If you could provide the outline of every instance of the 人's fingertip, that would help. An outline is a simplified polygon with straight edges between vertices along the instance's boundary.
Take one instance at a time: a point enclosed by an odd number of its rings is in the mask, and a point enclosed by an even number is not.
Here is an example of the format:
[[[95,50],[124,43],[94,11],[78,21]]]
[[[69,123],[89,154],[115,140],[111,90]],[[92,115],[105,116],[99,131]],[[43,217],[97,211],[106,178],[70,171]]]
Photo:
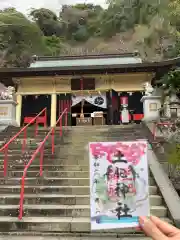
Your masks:
[[[145,222],[149,221],[148,220],[145,216],[140,216],[139,218],[139,222],[140,226],[144,226]]]
[[[142,231],[142,228],[139,226],[140,227],[136,227],[135,230],[138,231]]]

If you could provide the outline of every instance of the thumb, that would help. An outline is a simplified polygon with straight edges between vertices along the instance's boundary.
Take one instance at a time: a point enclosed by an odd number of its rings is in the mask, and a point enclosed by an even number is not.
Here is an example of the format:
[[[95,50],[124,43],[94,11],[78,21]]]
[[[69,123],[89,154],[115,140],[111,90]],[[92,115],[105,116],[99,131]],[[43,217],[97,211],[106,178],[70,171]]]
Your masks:
[[[156,226],[152,221],[145,217],[139,217],[139,222],[142,229],[148,237],[150,237],[154,240],[166,240],[168,239]]]

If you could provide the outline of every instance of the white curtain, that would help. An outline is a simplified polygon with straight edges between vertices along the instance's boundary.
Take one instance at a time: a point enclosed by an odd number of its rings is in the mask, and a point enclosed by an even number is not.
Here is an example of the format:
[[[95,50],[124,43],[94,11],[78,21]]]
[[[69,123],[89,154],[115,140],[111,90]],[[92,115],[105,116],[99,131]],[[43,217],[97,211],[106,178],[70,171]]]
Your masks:
[[[106,94],[102,94],[100,95],[84,95],[72,96],[72,106],[74,106],[82,101],[83,99],[91,104],[96,106],[98,107],[105,108],[103,109],[107,108],[107,103]]]
[[[74,106],[81,102],[84,98],[85,97],[80,95],[78,96],[72,96],[72,106]]]

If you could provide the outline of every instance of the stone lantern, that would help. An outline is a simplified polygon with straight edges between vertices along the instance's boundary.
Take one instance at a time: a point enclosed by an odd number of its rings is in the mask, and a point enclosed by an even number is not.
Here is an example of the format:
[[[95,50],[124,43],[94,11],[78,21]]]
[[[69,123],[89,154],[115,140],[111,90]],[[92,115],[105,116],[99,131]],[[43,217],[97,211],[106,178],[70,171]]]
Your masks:
[[[164,113],[165,117],[170,118],[179,118],[180,116],[180,101],[176,94],[171,94],[171,96],[167,96],[164,103]]]
[[[147,122],[156,121],[160,118],[161,100],[161,92],[158,91],[158,89],[154,89],[150,83],[148,82],[144,84],[145,95],[142,97],[141,102],[143,102],[143,108],[144,116],[143,121]]]
[[[0,131],[7,127],[8,126],[18,126],[16,120],[16,106],[17,104],[15,100],[15,91],[14,87],[8,86],[10,87],[7,87],[1,88],[0,95]]]

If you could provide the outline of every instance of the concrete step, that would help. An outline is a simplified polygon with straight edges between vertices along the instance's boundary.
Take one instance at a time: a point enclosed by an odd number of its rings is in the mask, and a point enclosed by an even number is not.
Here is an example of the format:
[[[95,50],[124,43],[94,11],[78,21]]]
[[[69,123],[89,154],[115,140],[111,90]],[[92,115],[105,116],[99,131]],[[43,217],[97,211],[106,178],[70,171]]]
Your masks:
[[[19,149],[17,154],[17,152],[14,152],[16,153],[11,152],[7,154],[8,158],[8,162],[13,163],[14,160],[17,160],[22,159],[27,157],[31,157],[34,152],[35,151],[27,151],[23,153],[22,154],[21,149]],[[52,154],[51,153],[51,149],[46,149],[44,153],[44,159],[48,159],[47,160],[51,158]],[[0,156],[0,163],[3,163],[4,158],[4,154],[1,153]],[[59,160],[59,158],[55,152],[54,158],[58,158]]]
[[[69,194],[74,194],[78,195],[85,194],[85,195],[89,194],[89,191],[90,187],[88,186],[65,186],[59,185],[61,186],[48,186],[42,185],[44,186],[36,185],[25,185],[25,193],[50,193]],[[0,193],[19,193],[21,188],[21,186],[15,185],[0,185]],[[150,195],[156,195],[158,190],[159,189],[155,186],[151,186],[150,185],[149,190]]]
[[[29,205],[31,204],[25,205],[25,203],[23,208],[24,212],[24,216],[49,216],[56,217],[54,216],[69,217],[89,217],[90,219],[90,205],[63,205],[58,204],[53,205],[51,204],[47,204],[43,205],[41,204]],[[17,205],[0,205],[0,216],[18,216],[19,204]],[[163,206],[151,206],[150,211],[151,215],[155,215],[158,217],[166,217],[167,215],[167,208]]]
[[[33,177],[31,178],[26,178],[26,185],[51,185],[56,186],[63,185],[67,186],[70,185],[75,186],[82,185],[86,185],[86,186],[90,184],[90,179],[88,178],[79,178],[81,177],[73,178],[69,178],[51,177],[42,177],[36,178],[38,177]],[[20,184],[21,180],[21,178],[7,178],[9,179],[0,178],[0,185],[4,184],[9,185],[17,184],[16,185]],[[153,178],[151,178],[149,179],[149,183],[151,186],[156,184]]]
[[[69,161],[73,161],[73,155],[75,159],[81,161],[79,162],[83,161],[80,159],[83,155],[88,153],[88,148],[83,149],[79,150],[77,149],[73,151],[73,150],[70,149],[70,150],[61,148],[56,150],[55,151],[55,157],[61,160],[61,159],[65,161],[67,159]],[[13,152],[9,153],[8,154],[9,159],[12,160],[21,158],[27,155],[30,157],[34,153],[37,148],[28,150],[23,153],[21,151],[21,147],[18,151],[18,154],[16,151],[13,155]],[[50,158],[52,154],[52,150],[51,146],[47,148],[45,148],[44,155],[46,159]],[[4,157],[4,155],[2,152],[0,155],[0,161],[3,161]],[[63,152],[58,153],[59,150]],[[68,155],[68,151],[69,151],[72,150],[71,151]],[[59,146],[55,146],[56,149]]]
[[[54,171],[44,170],[43,173],[43,177],[53,177],[74,178],[85,178],[89,177],[89,171],[64,171],[66,170],[58,171]],[[23,173],[23,170],[19,171],[13,170],[8,170],[7,175],[9,177],[22,177]],[[26,176],[29,177],[38,177],[39,175],[39,170],[37,171],[30,171],[30,169],[29,169]],[[0,177],[3,178],[4,176],[4,172],[2,171],[0,171]]]
[[[39,144],[44,140],[44,136],[43,138],[35,139],[27,139],[26,144],[27,147],[31,147],[33,148],[37,146]],[[10,142],[9,149],[13,150],[18,148],[19,147],[20,149],[24,141],[22,140],[24,139],[15,139],[11,144]],[[55,138],[55,144],[58,144],[62,142],[62,140],[58,137],[59,138]],[[51,138],[49,138],[45,143],[46,146],[47,144],[48,146],[49,142],[51,142]],[[7,142],[4,142],[2,146],[4,145],[9,141],[5,141]]]
[[[89,178],[89,170],[87,171],[86,172],[83,168],[83,166],[77,166],[78,170],[73,169],[69,170],[68,171],[68,167],[64,166],[63,167],[65,168],[57,171],[55,170],[50,171],[49,169],[44,169],[42,178],[50,178],[48,177],[55,178]],[[7,173],[7,177],[4,179],[3,171],[1,169],[0,173],[0,177],[3,181],[13,177],[16,178],[21,178],[23,174],[23,168],[20,170],[10,169],[10,166]],[[31,168],[29,168],[26,176],[28,178],[35,178],[39,177],[39,169],[36,170],[38,171],[31,170]],[[150,182],[153,186],[154,184],[153,177],[150,175],[151,182]]]
[[[7,232],[11,235],[11,232],[25,231],[32,232],[46,233],[50,232],[63,233],[73,233],[74,236],[78,236],[74,234],[76,233],[80,233],[82,234],[80,235],[85,237],[87,232],[87,236],[97,236],[101,237],[105,235],[106,237],[110,233],[112,238],[114,236],[118,237],[118,234],[138,233],[134,228],[117,229],[113,229],[101,231],[91,232],[90,227],[90,218],[83,218],[61,217],[49,217],[51,216],[44,217],[46,216],[40,217],[24,217],[23,220],[20,220],[16,217],[6,216],[8,217],[0,217],[0,232]],[[161,218],[167,222],[171,221],[167,218]]]
[[[12,151],[17,150],[17,151],[22,149],[22,144],[10,144],[12,145],[8,148]],[[40,143],[40,142],[36,144],[27,144],[26,146],[26,150],[30,150],[29,149],[33,151],[36,150]],[[46,142],[45,145],[47,149],[51,147],[51,145],[50,144]]]
[[[53,164],[52,158],[51,160],[51,164],[43,164],[43,169],[45,169],[51,171],[67,170],[76,171],[89,171],[89,166],[87,165],[61,165],[63,164],[59,165]],[[15,165],[11,165],[9,166],[9,170],[15,170],[20,171],[24,170],[24,164],[20,164],[16,163]],[[38,163],[36,164],[35,165],[33,161],[33,165],[30,165],[29,170],[32,171],[39,171],[40,166],[39,165],[39,161],[35,161]],[[1,164],[0,169],[3,169],[3,165],[2,166]]]
[[[90,197],[89,195],[85,195],[59,194],[25,194],[24,203],[25,204],[57,204],[64,205],[62,204],[69,205],[82,205],[89,204],[90,202]],[[19,194],[1,194],[0,197],[0,206],[4,204],[13,205],[13,204],[18,205],[20,196]],[[161,206],[163,202],[162,197],[158,195],[150,195],[150,202],[152,206]]]
[[[89,185],[90,181],[89,178],[58,178],[51,177],[47,178],[26,178],[26,185],[41,185],[52,186],[50,185],[57,186],[61,186],[59,185],[68,186],[70,185],[75,186],[82,185],[82,186],[86,185],[85,186]],[[12,178],[7,180],[3,180],[3,178],[0,178],[0,185],[3,184],[9,185],[16,184],[16,185],[20,184],[21,180],[21,178]]]
[[[2,234],[4,235],[0,237],[0,240],[27,240],[31,240],[33,237],[33,240],[74,240],[88,240],[90,239],[95,240],[99,240],[99,238],[103,238],[104,240],[108,240],[117,239],[117,235],[109,236],[109,234],[104,236],[98,236],[90,235],[85,237],[72,233],[69,234],[65,233],[40,233],[42,234],[38,233],[34,232],[35,233],[22,232],[12,233],[12,231],[9,237],[8,235],[8,239],[7,238],[7,234],[5,233]],[[135,234],[133,237],[134,240],[148,240],[150,239],[139,234]],[[127,240],[132,239],[132,236],[126,237],[128,236],[121,236],[121,240]]]
[[[26,151],[22,152],[22,147],[20,147],[16,149],[11,150],[13,149],[9,149],[8,152],[8,154],[6,155],[11,156],[21,156],[23,154],[29,153],[33,153],[35,149],[36,149],[38,148],[32,149],[26,149],[24,150]],[[45,153],[50,153],[51,151],[50,152],[51,147],[50,146],[47,148],[45,148]],[[2,152],[0,152],[0,158],[4,157],[4,153]]]

